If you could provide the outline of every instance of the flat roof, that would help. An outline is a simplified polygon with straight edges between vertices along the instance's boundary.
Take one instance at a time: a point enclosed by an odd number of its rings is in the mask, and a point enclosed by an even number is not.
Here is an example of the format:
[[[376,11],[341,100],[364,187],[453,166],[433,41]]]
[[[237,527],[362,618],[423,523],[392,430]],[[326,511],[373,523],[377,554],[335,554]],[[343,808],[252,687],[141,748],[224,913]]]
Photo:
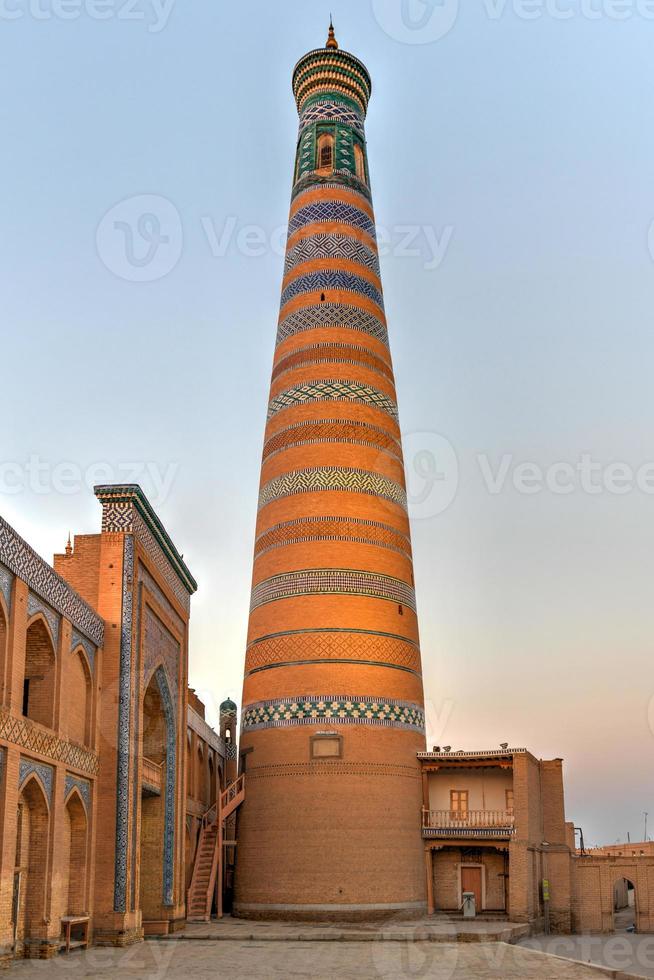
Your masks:
[[[464,760],[476,760],[510,758],[515,755],[522,754],[528,754],[527,748],[506,748],[508,749],[488,750],[472,750],[443,751],[421,752],[417,753],[418,759],[425,760],[453,761]]]

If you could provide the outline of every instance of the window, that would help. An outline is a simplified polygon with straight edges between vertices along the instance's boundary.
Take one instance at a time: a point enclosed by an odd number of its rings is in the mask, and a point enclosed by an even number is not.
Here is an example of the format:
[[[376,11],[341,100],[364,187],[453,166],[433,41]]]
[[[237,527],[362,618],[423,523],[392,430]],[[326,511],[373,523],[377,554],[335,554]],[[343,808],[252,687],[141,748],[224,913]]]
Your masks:
[[[450,790],[450,805],[451,817],[454,819],[466,819],[468,814],[468,804],[469,794],[467,790]]]
[[[512,789],[508,789],[505,791],[506,805],[506,810],[510,815],[514,815],[514,794]]]
[[[312,736],[310,739],[310,759],[337,758],[342,758],[342,746],[343,738],[338,734],[325,734]]]
[[[365,168],[365,160],[363,151],[361,147],[358,143],[354,143],[354,148],[355,168],[356,176],[363,182],[367,184]]]
[[[333,170],[334,145],[334,139],[330,134],[324,133],[319,136],[317,147],[317,169],[322,170]]]

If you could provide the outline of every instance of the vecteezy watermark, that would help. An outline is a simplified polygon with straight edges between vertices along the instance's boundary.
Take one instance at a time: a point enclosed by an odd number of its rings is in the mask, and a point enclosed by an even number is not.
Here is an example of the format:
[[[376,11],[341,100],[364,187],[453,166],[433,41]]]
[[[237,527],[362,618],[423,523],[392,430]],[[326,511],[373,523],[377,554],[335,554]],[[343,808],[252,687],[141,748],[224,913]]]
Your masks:
[[[487,454],[478,454],[476,460],[487,492],[492,495],[498,495],[511,488],[520,495],[536,495],[546,491],[555,495],[569,495],[579,491],[592,496],[605,494],[624,495],[637,491],[649,495],[654,495],[654,461],[646,461],[636,467],[622,461],[613,461],[606,463],[593,459],[592,454],[581,454],[575,462],[559,461],[545,466],[532,462],[520,462],[511,454],[505,454],[494,462]]]
[[[149,32],[154,34],[162,31],[167,25],[175,0],[0,0],[0,21],[14,21],[26,18],[38,21],[49,21],[53,20],[74,21],[85,17],[91,20],[102,21],[112,20],[145,23]]]
[[[180,213],[173,203],[161,195],[147,194],[127,198],[112,206],[100,220],[96,233],[96,245],[98,256],[109,271],[128,282],[151,282],[164,278],[177,266],[183,250],[183,231]],[[219,260],[230,254],[238,254],[250,258],[259,258],[271,254],[282,258],[286,252],[288,228],[285,224],[268,230],[260,225],[240,222],[236,216],[230,214],[221,222],[217,222],[208,214],[200,218],[201,229],[212,257]],[[377,226],[378,254],[382,256],[420,261],[425,271],[435,271],[443,264],[454,234],[454,227],[446,224],[440,231],[431,225],[406,223],[391,227]]]
[[[450,441],[441,434],[432,432],[414,432],[403,435],[403,444],[409,513],[411,520],[432,518],[444,512],[455,499],[459,481],[459,466],[456,452]]]
[[[490,21],[498,21],[510,13],[518,19],[531,22],[546,18],[559,21],[566,21],[577,18],[593,21],[605,19],[620,22],[637,18],[654,21],[654,0],[478,0],[482,11]],[[375,18],[386,34],[398,42],[409,44],[431,44],[445,37],[454,28],[459,12],[459,0],[372,0],[372,7]]]
[[[459,11],[459,0],[372,0],[372,7],[375,18],[386,34],[393,39],[406,44],[428,44],[439,40],[447,35],[455,25]]]
[[[200,221],[213,258],[222,258],[233,252],[249,257],[259,258],[271,253],[279,257],[285,256],[288,230],[286,225],[281,225],[268,232],[258,224],[241,224],[235,215],[227,216],[220,228],[210,215],[203,215]],[[399,224],[389,228],[378,225],[376,229],[379,255],[422,260],[424,270],[433,271],[442,266],[454,233],[454,227],[446,224],[440,232],[429,224]]]
[[[152,461],[142,462],[120,462],[116,464],[97,462],[84,467],[70,461],[51,462],[35,454],[24,460],[0,460],[0,495],[15,496],[24,492],[31,492],[38,495],[57,494],[69,496],[85,491],[92,491],[93,486],[114,483],[140,483],[152,504],[160,506],[167,500],[179,470],[179,463],[168,463],[164,465]]]
[[[167,199],[159,195],[146,194],[127,198],[116,204],[102,217],[96,232],[96,246],[98,255],[106,267],[118,277],[131,282],[151,282],[163,278],[173,270],[181,257],[183,244],[183,232],[181,218],[177,208]]]

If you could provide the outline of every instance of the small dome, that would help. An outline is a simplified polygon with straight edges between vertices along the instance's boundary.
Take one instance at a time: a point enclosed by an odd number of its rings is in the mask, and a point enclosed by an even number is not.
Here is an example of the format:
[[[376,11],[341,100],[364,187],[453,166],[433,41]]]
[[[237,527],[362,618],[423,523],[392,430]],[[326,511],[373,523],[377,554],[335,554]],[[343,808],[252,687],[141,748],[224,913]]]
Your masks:
[[[229,698],[228,698],[220,704],[220,713],[237,713],[237,705]]]

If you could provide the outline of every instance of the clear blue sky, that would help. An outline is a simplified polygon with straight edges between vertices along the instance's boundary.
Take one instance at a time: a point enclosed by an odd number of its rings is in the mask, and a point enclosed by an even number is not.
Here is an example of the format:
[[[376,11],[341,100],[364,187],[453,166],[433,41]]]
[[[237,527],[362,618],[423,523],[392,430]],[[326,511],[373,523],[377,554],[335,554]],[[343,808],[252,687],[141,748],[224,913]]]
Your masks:
[[[382,267],[411,483],[418,490],[432,449],[444,478],[418,507],[413,528],[427,698],[432,702],[432,741],[476,749],[506,741],[566,760],[568,813],[594,843],[642,834],[642,810],[654,810],[649,702],[654,692],[652,598],[654,496],[643,491],[587,493],[577,480],[570,494],[518,492],[513,465],[578,463],[586,453],[599,465],[594,480],[615,479],[614,462],[637,468],[654,458],[652,388],[654,275],[647,234],[654,216],[652,108],[654,23],[627,1],[628,20],[616,21],[610,0],[589,1],[551,0],[532,21],[515,0],[426,5],[419,0],[331,1],[338,38],[370,68],[374,85],[367,134],[377,219],[392,241]],[[124,465],[148,463],[174,478],[163,495],[149,474],[138,476],[201,585],[193,607],[191,680],[208,699],[240,694],[260,454],[283,261],[273,239],[286,222],[297,120],[290,90],[290,70],[306,49],[324,44],[330,5],[304,2],[226,4],[105,0],[3,0],[0,29],[2,225],[2,514],[49,559],[72,531],[96,532],[100,508],[74,476],[102,461],[119,480],[133,477]],[[429,229],[415,237],[419,255],[403,255],[403,226]],[[506,483],[490,494],[487,481],[507,456]],[[446,246],[435,269],[429,241]],[[162,234],[166,238],[153,265],[147,255]],[[436,512],[451,489],[457,490],[447,511]],[[142,211],[141,237],[127,228]],[[62,483],[61,463],[76,466]],[[130,233],[134,262],[125,258]]]

